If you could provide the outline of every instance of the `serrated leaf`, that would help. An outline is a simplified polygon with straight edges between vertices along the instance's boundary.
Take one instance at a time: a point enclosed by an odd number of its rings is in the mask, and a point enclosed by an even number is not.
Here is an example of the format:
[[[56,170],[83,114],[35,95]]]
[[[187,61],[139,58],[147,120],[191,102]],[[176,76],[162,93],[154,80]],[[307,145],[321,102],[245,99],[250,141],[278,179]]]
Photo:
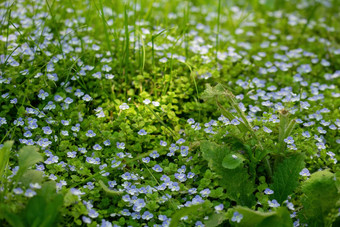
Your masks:
[[[235,223],[235,226],[246,227],[251,227],[255,226],[264,227],[290,227],[293,225],[292,220],[288,211],[286,207],[280,207],[275,210],[276,211],[268,212],[261,212],[252,210],[246,207],[243,207],[239,206],[233,209],[243,215],[243,217],[240,222],[241,223]]]
[[[241,154],[235,153],[230,153],[225,156],[222,162],[222,166],[225,168],[230,169],[234,169],[238,167],[242,164],[245,159],[244,158]]]
[[[227,190],[227,194],[230,199],[237,202],[242,205],[248,206],[252,206],[255,202],[255,198],[253,194],[255,188],[254,181],[250,180],[250,176],[246,168],[240,166],[234,169],[227,169],[223,167],[222,162],[223,158],[228,154],[232,152],[228,147],[220,146],[215,143],[207,141],[203,141],[201,144],[201,150],[203,154],[203,158],[208,161],[208,166],[220,176],[220,185]]]
[[[305,164],[304,159],[305,158],[303,154],[299,153],[299,154],[294,155],[285,159],[279,164],[274,172],[273,177],[273,183],[270,187],[275,193],[271,196],[275,199],[281,204],[296,188],[299,184],[299,175],[300,171],[304,168]]]
[[[26,146],[19,150],[19,168],[22,173],[26,171],[28,168],[37,163],[43,161],[42,155],[37,151],[40,150],[36,147],[32,146]]]
[[[334,174],[327,170],[323,170],[312,174],[310,178],[302,184],[302,191],[304,194],[302,198],[303,209],[300,214],[301,221],[308,224],[308,226],[331,226],[331,220],[328,218],[330,213],[336,214],[338,211],[336,209],[340,199],[340,194],[337,188],[337,183],[338,185],[340,179],[337,179]]]
[[[8,162],[10,154],[11,149],[13,145],[14,141],[6,141],[3,146],[0,150],[0,178],[1,178],[4,172]]]

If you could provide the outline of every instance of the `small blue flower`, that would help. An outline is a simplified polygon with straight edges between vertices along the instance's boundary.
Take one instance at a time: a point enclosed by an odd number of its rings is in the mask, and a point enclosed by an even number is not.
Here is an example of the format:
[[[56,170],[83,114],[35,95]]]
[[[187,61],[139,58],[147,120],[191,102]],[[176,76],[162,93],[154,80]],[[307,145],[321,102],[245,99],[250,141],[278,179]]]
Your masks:
[[[243,215],[236,211],[233,213],[233,216],[231,220],[231,221],[235,222],[240,223],[243,218]]]
[[[167,142],[166,142],[162,140],[160,142],[161,147],[162,146],[167,146]]]
[[[106,140],[102,143],[106,146],[110,146],[111,144],[110,140]]]
[[[137,133],[140,135],[147,135],[147,132],[143,129],[142,129]]]
[[[148,157],[144,157],[146,158],[142,158],[142,161],[145,163],[149,163],[150,162],[150,158]]]
[[[233,119],[231,122],[232,125],[239,125],[240,123],[237,119]]]
[[[307,138],[311,137],[310,133],[308,131],[304,131],[302,134],[302,136],[306,137]]]
[[[12,190],[14,191],[13,192],[18,195],[23,193],[23,190],[20,188],[16,188]]]
[[[159,155],[157,151],[155,149],[149,156],[154,159],[159,157]]]
[[[49,94],[43,90],[41,89],[39,92],[39,93],[38,97],[42,99],[42,100],[46,100],[44,99],[49,96]]]
[[[148,211],[145,211],[142,216],[143,219],[145,220],[149,220],[153,218],[153,214]]]
[[[265,132],[270,133],[272,132],[272,130],[264,126],[263,129]]]
[[[124,150],[125,148],[125,143],[123,142],[119,143],[118,141],[116,144],[118,149],[120,149]]]
[[[151,103],[152,102],[148,99],[146,99],[142,102],[147,105]]]
[[[157,164],[153,167],[152,168],[153,170],[157,172],[162,172],[163,170],[160,165]]]
[[[92,137],[96,136],[96,132],[95,134],[92,130],[88,130],[88,132],[86,134],[87,137]]]
[[[192,118],[191,118],[187,120],[187,123],[191,125],[195,123],[195,120]]]
[[[273,199],[271,202],[269,199],[268,203],[269,207],[271,207],[275,208],[280,206],[280,204],[276,201],[278,200]]]
[[[269,195],[274,194],[274,191],[268,188],[267,187],[264,191],[265,194]]]
[[[224,209],[224,205],[222,204],[220,204],[214,207],[216,211],[222,211]]]
[[[85,216],[82,216],[82,219],[84,223],[90,224],[92,222],[91,219]]]
[[[200,227],[205,227],[205,226],[201,221],[197,221],[195,224],[195,226]]]
[[[207,188],[201,191],[200,190],[200,194],[203,196],[201,197],[208,197],[211,192],[209,188]]]
[[[308,169],[306,168],[302,169],[302,170],[299,174],[302,176],[310,176],[310,173]]]
[[[93,147],[94,150],[101,150],[102,148],[99,144],[95,144]]]
[[[92,100],[92,97],[89,95],[87,94],[82,97],[83,100],[88,102]]]
[[[36,195],[36,192],[31,189],[27,189],[24,195],[27,197],[32,197]]]
[[[125,110],[129,109],[129,106],[125,103],[124,103],[118,107],[120,108],[118,109]]]
[[[285,143],[289,144],[293,144],[294,143],[294,139],[290,136],[285,139],[284,140]]]

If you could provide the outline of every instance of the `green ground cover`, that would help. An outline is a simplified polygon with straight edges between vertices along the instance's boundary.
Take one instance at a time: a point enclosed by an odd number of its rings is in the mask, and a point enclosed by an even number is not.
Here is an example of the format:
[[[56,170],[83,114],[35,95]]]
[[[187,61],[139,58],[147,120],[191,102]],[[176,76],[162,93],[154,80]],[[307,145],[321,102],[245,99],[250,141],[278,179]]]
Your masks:
[[[340,226],[340,169],[337,161],[340,155],[340,3],[336,0],[285,0],[214,1],[202,0],[132,0],[128,1],[80,0],[19,0],[0,2],[0,226],[209,226]]]

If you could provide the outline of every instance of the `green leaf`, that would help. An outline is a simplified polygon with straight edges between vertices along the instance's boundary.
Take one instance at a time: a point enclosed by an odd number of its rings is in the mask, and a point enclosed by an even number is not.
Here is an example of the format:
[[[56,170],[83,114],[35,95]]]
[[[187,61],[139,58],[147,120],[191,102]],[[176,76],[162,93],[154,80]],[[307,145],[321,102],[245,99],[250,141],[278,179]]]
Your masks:
[[[185,216],[195,213],[203,211],[210,208],[206,207],[210,205],[206,202],[203,203],[199,204],[190,206],[188,207],[182,208],[176,211],[174,215],[171,217],[171,221],[169,227],[178,227],[179,225],[180,219]]]
[[[340,194],[336,185],[339,184],[340,179],[335,177],[335,175],[327,170],[323,170],[315,173],[311,175],[310,179],[304,182],[302,186],[302,191],[304,194],[302,198],[303,209],[300,214],[301,222],[304,222],[308,224],[308,226],[331,226],[332,221],[329,217],[334,216],[338,213],[337,209],[340,203]]]
[[[41,189],[37,195],[30,199],[26,207],[22,216],[23,218],[24,216],[27,226],[45,227],[54,226],[56,225],[59,214],[59,211],[63,204],[63,195],[56,193],[56,186],[55,182],[50,181],[43,184]]]
[[[288,211],[286,207],[280,207],[275,210],[276,211],[268,212],[263,212],[255,211],[245,207],[243,207],[239,206],[233,209],[243,215],[243,217],[240,223],[235,223],[236,226],[245,227],[251,227],[255,226],[262,227],[290,227],[293,225],[292,220]]]
[[[64,206],[67,207],[72,205],[78,203],[79,199],[79,197],[73,194],[72,194],[70,190],[67,190],[69,191],[65,194],[64,199]]]
[[[215,143],[207,141],[203,141],[200,146],[200,148],[202,152],[203,158],[208,161],[208,166],[214,171],[219,174],[222,174],[224,169],[222,165],[222,161],[225,156],[228,152],[229,151],[221,146],[220,146]]]
[[[294,155],[284,159],[277,167],[273,175],[273,183],[270,187],[274,192],[272,197],[277,200],[280,204],[294,191],[299,184],[299,175],[300,171],[304,168],[305,164],[304,159],[304,155],[300,153]]]
[[[216,97],[223,96],[226,94],[223,85],[219,84],[218,83],[215,87],[211,87],[211,85],[210,84],[206,84],[206,88],[202,94],[200,98],[206,101],[213,99],[213,101]]]
[[[6,167],[9,160],[10,152],[13,145],[14,141],[7,141],[3,144],[5,145],[0,149],[0,180],[4,172]]]
[[[225,156],[222,162],[222,166],[225,168],[230,169],[234,169],[241,165],[245,159],[244,158],[241,154],[235,153],[230,153]]]
[[[220,185],[227,190],[227,194],[230,199],[237,202],[242,205],[248,206],[252,206],[255,202],[255,196],[252,194],[255,190],[255,185],[253,180],[250,180],[250,176],[248,173],[247,169],[242,166],[240,166],[234,169],[227,169],[223,167],[222,162],[225,156],[233,152],[227,147],[218,145],[212,142],[207,141],[203,141],[200,148],[203,154],[203,158],[208,161],[208,166],[220,176]]]
[[[224,222],[227,218],[225,213],[217,214],[215,213],[210,216],[209,216],[208,220],[207,220],[204,222],[205,226],[213,227],[218,226]]]
[[[27,170],[22,176],[19,180],[19,182],[21,182],[23,186],[29,186],[30,183],[38,183],[40,184],[43,180],[43,173],[42,171],[34,170]]]
[[[21,172],[21,173],[25,172],[28,168],[37,163],[43,161],[43,159],[40,153],[38,153],[39,148],[32,146],[26,146],[19,150],[19,169]]]
[[[19,227],[23,227],[25,226],[20,215],[15,214],[10,211],[12,209],[8,208],[5,204],[0,204],[0,220],[3,219],[4,219],[12,226]],[[0,222],[0,224],[5,224],[1,222]]]

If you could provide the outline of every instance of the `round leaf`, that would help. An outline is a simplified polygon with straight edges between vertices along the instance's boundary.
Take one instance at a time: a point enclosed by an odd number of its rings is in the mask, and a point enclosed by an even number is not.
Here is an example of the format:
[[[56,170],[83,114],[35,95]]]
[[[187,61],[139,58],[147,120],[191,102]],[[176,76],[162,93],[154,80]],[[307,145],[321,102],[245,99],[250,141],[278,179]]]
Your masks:
[[[234,169],[236,168],[243,163],[244,159],[244,157],[240,154],[234,153],[230,153],[232,154],[227,154],[224,158],[222,162],[222,166],[225,168],[230,169]]]

